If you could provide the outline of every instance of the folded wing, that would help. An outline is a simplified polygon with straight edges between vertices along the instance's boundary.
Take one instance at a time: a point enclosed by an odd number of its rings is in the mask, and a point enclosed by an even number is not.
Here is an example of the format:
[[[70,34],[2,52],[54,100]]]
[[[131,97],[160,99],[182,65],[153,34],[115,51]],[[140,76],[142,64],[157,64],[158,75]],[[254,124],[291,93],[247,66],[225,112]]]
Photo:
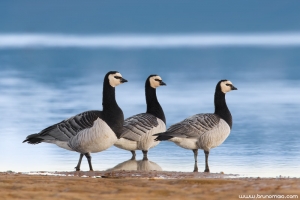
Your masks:
[[[199,114],[189,117],[184,120],[169,127],[169,129],[164,133],[162,133],[162,135],[175,137],[188,138],[197,138],[203,134],[204,133],[212,129],[219,123],[220,119],[221,118],[217,115],[213,114]]]
[[[68,141],[71,137],[75,136],[79,132],[84,129],[92,127],[94,122],[97,118],[102,118],[102,111],[99,111],[93,110],[91,111],[87,111],[74,116],[68,119],[64,120],[45,129],[40,132],[40,133],[27,136],[26,140],[22,141],[34,144],[36,144],[41,142],[44,140],[51,140]]]
[[[134,141],[140,141],[142,135],[147,134],[150,130],[159,125],[156,117],[150,114],[146,113],[141,113],[125,119],[122,131],[121,138],[123,138]]]

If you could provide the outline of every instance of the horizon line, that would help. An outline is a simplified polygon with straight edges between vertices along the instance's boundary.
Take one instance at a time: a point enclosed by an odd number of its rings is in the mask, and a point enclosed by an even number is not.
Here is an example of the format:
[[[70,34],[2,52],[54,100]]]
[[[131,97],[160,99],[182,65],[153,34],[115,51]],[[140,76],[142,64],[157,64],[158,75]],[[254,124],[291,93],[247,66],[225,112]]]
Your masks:
[[[300,47],[300,32],[283,33],[275,32],[273,33],[249,33],[245,34],[231,33],[215,33],[182,34],[104,34],[92,34],[88,35],[76,34],[49,34],[45,33],[37,34],[31,34],[27,33],[19,34],[14,33],[6,34],[0,34],[0,49],[27,48],[91,48],[126,49],[151,49],[156,48],[160,49],[189,48],[213,48],[236,47],[252,47],[269,48],[296,47]]]

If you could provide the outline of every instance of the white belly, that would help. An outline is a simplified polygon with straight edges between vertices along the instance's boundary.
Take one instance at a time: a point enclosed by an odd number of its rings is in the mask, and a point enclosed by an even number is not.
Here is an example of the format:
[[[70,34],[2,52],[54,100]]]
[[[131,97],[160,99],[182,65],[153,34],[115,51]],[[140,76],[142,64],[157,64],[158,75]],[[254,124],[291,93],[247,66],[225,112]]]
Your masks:
[[[140,140],[140,141],[137,142],[137,149],[140,150],[149,150],[149,149],[154,147],[159,144],[160,141],[155,141],[155,140],[157,136],[152,136],[157,133],[161,133],[166,131],[166,126],[164,122],[158,118],[157,117],[158,125],[158,126],[153,128],[143,135],[142,136]]]
[[[68,141],[62,141],[54,140],[54,143],[58,146],[65,149],[72,151],[75,151],[68,146]]]
[[[175,138],[171,138],[170,141],[174,142],[177,145],[183,148],[188,149],[197,149],[199,148],[196,143],[197,143],[198,140],[194,138],[185,138],[173,137]]]
[[[137,150],[137,141],[134,141],[123,138],[119,138],[121,139],[118,139],[116,143],[114,145],[119,148],[126,150],[132,151]]]
[[[77,134],[77,135],[70,139],[69,143],[68,143],[71,148],[78,152],[83,153],[94,153],[99,152],[105,150],[113,145],[117,140],[117,138],[115,134],[109,126],[101,119],[99,118],[94,122],[93,127],[86,129],[83,130]]]
[[[203,134],[198,138],[184,138],[174,137],[169,140],[173,142],[177,145],[183,148],[188,149],[201,149],[209,151],[210,149],[218,146],[222,144],[229,135],[230,133],[230,128],[228,124],[222,119],[220,119],[220,121],[218,125],[211,130],[208,131]]]
[[[218,125],[211,130],[205,133],[199,137],[197,144],[198,145],[200,149],[208,150],[212,148],[216,147],[222,144],[226,139],[229,135],[231,130],[228,124],[222,119],[220,119],[220,121]]]
[[[153,128],[147,132],[143,134],[142,135],[139,141],[134,141],[128,140],[124,138],[119,139],[114,145],[122,149],[131,151],[134,150],[146,150],[148,151],[149,149],[154,147],[159,144],[159,141],[155,141],[155,138],[158,136],[153,136],[153,134],[164,132],[166,131],[166,126],[164,122],[158,118],[157,117],[158,122],[158,126]]]

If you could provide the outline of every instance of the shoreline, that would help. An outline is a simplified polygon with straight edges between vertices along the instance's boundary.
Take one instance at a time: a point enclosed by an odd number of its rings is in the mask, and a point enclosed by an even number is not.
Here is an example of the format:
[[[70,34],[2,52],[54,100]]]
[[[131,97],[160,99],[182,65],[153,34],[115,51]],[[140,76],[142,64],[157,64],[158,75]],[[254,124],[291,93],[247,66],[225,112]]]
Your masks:
[[[170,172],[152,171],[148,172],[142,171],[96,171],[94,172],[57,172],[53,173],[45,172],[39,172],[39,174],[4,172],[0,172],[0,187],[1,199],[101,199],[162,199],[166,198],[179,199],[197,199],[201,198],[208,199],[238,199],[242,197],[241,195],[298,195],[298,200],[300,197],[300,178],[243,178],[235,176],[223,174],[216,174],[185,172]]]

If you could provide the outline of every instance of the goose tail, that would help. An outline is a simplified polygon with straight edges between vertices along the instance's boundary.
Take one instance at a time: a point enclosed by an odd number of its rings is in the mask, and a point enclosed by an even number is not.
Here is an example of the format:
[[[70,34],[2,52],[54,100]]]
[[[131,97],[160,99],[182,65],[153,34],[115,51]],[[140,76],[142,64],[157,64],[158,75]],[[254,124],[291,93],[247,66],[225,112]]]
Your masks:
[[[39,137],[41,136],[38,134],[31,134],[30,136],[29,134],[23,142],[24,143],[26,142],[30,144],[37,144],[41,143],[43,139]]]
[[[155,141],[165,141],[170,139],[174,137],[172,136],[166,135],[164,131],[163,133],[158,133],[153,135],[153,136],[157,136],[155,139]]]

